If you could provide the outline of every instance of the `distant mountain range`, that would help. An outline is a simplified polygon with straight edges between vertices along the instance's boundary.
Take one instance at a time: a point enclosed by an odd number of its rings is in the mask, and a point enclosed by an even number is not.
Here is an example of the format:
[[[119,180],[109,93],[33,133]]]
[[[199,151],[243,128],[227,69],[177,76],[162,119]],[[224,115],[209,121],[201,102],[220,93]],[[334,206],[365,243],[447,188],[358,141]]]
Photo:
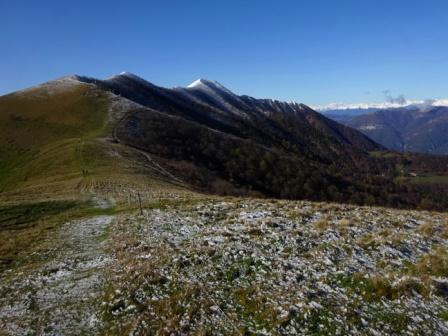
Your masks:
[[[333,110],[328,109],[324,111],[325,115],[360,131],[378,143],[392,150],[438,154],[448,154],[448,107],[439,105],[445,101],[436,101],[436,103],[427,103],[413,104],[402,107],[377,109],[371,107],[367,109],[353,108]]]
[[[400,108],[418,108],[423,110],[431,107],[444,106],[448,106],[448,99],[437,99],[415,100],[409,100],[401,96],[397,98],[389,97],[389,100],[381,103],[356,103],[352,104],[340,103],[335,103],[319,106],[315,106],[314,109],[325,114],[335,114],[339,115],[344,114],[350,115],[357,114],[364,114],[381,110]]]
[[[64,189],[60,184],[76,180],[76,185],[95,184],[116,183],[122,179],[134,183],[148,177],[148,171],[157,178],[181,187],[209,193],[333,201],[406,207],[444,208],[448,203],[447,190],[406,182],[409,174],[431,173],[439,175],[448,174],[448,158],[390,153],[382,146],[358,131],[328,118],[304,104],[289,103],[268,99],[258,99],[234,93],[215,81],[200,79],[186,87],[162,88],[130,73],[123,73],[104,80],[76,75],[62,78],[39,86],[0,97],[0,192],[11,192],[20,188],[28,190],[37,186]]]

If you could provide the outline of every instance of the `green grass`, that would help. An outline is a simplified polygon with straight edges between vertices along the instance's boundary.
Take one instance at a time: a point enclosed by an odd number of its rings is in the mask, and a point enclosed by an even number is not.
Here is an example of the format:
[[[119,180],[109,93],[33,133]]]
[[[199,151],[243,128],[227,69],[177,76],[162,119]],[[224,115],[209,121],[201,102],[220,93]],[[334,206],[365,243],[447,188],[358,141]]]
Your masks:
[[[80,84],[50,94],[42,87],[27,92],[0,97],[0,203],[8,203],[33,202],[47,200],[80,200],[82,190],[88,193],[98,186],[108,184],[106,192],[114,192],[116,196],[125,198],[130,189],[142,189],[148,191],[161,190],[166,191],[180,189],[166,183],[159,175],[149,168],[146,159],[137,151],[122,145],[105,141],[114,126],[109,115],[110,100],[108,94],[84,84]]]
[[[175,188],[168,185],[145,166],[146,162],[139,153],[125,146],[105,141],[114,125],[110,122],[109,111],[110,103],[108,94],[82,83],[49,93],[46,89],[41,87],[22,93],[0,96],[0,268],[15,262],[25,255],[34,252],[39,244],[56,228],[70,220],[83,217],[129,210],[139,206],[134,197],[130,203],[123,201],[131,191],[141,190],[150,196],[143,200],[143,204],[151,203],[151,197],[159,190],[166,192]],[[99,209],[89,202],[92,194],[97,194],[107,199],[117,199],[117,208]],[[171,206],[168,201],[154,206]]]
[[[0,97],[0,194],[3,204],[0,208],[0,267],[9,266],[24,256],[33,252],[55,228],[66,221],[88,215],[94,215],[99,210],[81,197],[75,187],[81,180],[98,171],[111,170],[110,160],[105,153],[105,145],[96,138],[106,131],[107,123],[108,104],[107,96],[84,84],[80,84],[49,94],[45,88],[38,88],[27,92]],[[60,193],[61,197],[54,197],[55,192]]]
[[[53,201],[51,202],[42,202],[26,204],[18,204],[3,206],[0,209],[0,240],[2,243],[0,246],[0,268],[14,264],[22,255],[26,255],[31,253],[37,245],[45,240],[47,234],[64,221],[62,219],[68,211],[72,211],[81,206],[75,202],[61,201],[63,202]]]
[[[47,202],[43,202],[28,204],[23,204],[4,206],[0,206],[0,231],[7,230],[18,230],[26,228],[36,223],[38,220],[58,214],[76,206],[76,202],[62,201],[51,201]]]
[[[428,176],[419,176],[410,178],[410,182],[414,184],[448,184],[448,176],[445,176],[432,175]]]
[[[79,85],[63,91],[48,95],[38,89],[25,95],[20,94],[8,95],[0,98],[0,191],[10,190],[42,178],[58,176],[63,179],[71,178],[82,173],[85,166],[90,157],[83,157],[85,143],[95,138],[105,130],[107,112],[108,106],[107,97],[96,92],[84,85]]]
[[[371,323],[374,324],[384,325],[388,327],[388,332],[392,335],[403,335],[407,329],[407,327],[412,320],[407,314],[398,312],[384,311],[381,310],[379,311],[376,310],[371,312]]]
[[[439,317],[448,322],[448,310],[445,310],[439,313]]]
[[[404,296],[411,295],[414,291],[424,296],[428,295],[429,291],[424,284],[413,279],[408,279],[401,282],[401,283],[394,286],[389,278],[382,276],[372,276],[365,279],[364,275],[359,273],[352,276],[340,278],[338,281],[341,286],[347,288],[349,293],[359,295],[367,302],[375,302],[380,301],[383,299],[394,300]]]

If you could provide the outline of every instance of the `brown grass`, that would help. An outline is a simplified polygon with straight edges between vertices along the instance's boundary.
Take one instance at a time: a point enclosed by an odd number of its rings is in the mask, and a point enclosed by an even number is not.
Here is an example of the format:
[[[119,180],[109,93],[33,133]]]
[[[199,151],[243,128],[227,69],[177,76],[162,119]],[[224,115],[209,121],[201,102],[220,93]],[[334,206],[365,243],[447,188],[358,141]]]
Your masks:
[[[425,222],[425,223],[420,225],[417,229],[417,232],[423,236],[427,238],[431,237],[432,236],[436,233],[436,226],[434,223],[430,222]]]
[[[409,278],[402,278],[399,282],[394,284],[391,278],[380,275],[373,276],[366,278],[361,274],[356,274],[353,278],[350,286],[356,291],[359,291],[366,301],[377,301],[386,298],[390,300],[395,300],[401,297],[411,295],[415,292],[423,296],[429,295],[430,291],[430,287],[428,282],[420,281],[419,279]]]
[[[448,221],[446,222],[442,225],[442,230],[441,234],[442,238],[448,239]]]
[[[339,227],[344,228],[348,227],[353,225],[352,221],[346,218],[339,220],[337,223]]]
[[[318,231],[318,232],[322,232],[328,229],[328,228],[330,224],[329,219],[325,217],[326,218],[322,218],[313,223],[314,229]]]
[[[357,244],[366,249],[369,248],[373,248],[379,245],[375,237],[372,233],[368,233],[363,235],[357,239]]]
[[[442,247],[438,247],[429,253],[423,255],[417,263],[411,269],[412,273],[415,273],[419,275],[427,275],[447,277],[448,275],[448,253],[447,249]]]

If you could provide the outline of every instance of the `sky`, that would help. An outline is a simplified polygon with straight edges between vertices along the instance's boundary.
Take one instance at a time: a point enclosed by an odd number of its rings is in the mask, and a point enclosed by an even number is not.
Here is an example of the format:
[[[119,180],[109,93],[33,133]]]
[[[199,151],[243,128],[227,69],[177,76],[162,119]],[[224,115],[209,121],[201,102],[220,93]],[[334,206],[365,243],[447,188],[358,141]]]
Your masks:
[[[200,0],[117,1],[15,0],[0,2],[0,95],[70,74],[78,74],[102,79],[126,70],[163,87],[184,86],[199,78],[216,80],[238,94],[247,94],[255,97],[297,101],[312,105],[321,105],[338,102],[379,102],[396,97],[405,97],[409,99],[448,98],[448,25],[446,21],[448,1],[380,0],[228,0],[224,1]]]

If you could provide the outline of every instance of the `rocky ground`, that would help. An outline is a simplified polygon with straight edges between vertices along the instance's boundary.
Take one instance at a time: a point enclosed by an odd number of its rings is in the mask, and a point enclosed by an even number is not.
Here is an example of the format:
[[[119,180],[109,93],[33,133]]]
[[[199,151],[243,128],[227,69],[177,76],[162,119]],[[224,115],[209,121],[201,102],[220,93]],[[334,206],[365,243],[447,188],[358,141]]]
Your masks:
[[[330,335],[448,335],[448,217],[442,214],[302,202],[242,200],[228,199],[169,206],[144,211],[144,215],[122,217],[117,225],[114,250],[121,265],[110,274],[109,287],[102,303],[108,334],[246,334],[269,335],[283,334]]]
[[[448,335],[448,214],[306,202],[225,198],[196,198],[188,201],[184,199],[147,203],[142,213],[134,210],[73,221],[62,226],[55,240],[55,248],[36,258],[35,266],[3,273],[0,288],[0,334],[32,334],[65,335],[86,334],[129,335],[249,334],[260,335]]]

